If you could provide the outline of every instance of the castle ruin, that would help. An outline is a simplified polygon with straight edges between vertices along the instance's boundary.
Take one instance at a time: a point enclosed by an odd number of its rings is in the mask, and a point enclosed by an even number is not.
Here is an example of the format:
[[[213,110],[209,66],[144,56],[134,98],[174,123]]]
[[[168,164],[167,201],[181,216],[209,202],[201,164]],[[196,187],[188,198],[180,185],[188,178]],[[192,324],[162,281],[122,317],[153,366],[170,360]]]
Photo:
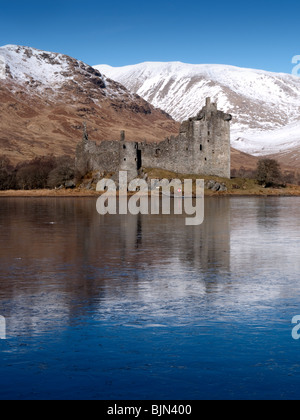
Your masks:
[[[217,105],[208,98],[205,105],[196,117],[188,119],[181,124],[179,136],[168,138],[159,143],[133,142],[125,140],[125,131],[122,131],[120,141],[102,141],[99,145],[89,140],[85,127],[82,142],[77,146],[76,157],[76,169],[83,174],[92,171],[109,172],[128,171],[128,179],[134,179],[141,168],[156,168],[184,174],[209,175],[230,178],[230,123],[232,116],[217,109]]]

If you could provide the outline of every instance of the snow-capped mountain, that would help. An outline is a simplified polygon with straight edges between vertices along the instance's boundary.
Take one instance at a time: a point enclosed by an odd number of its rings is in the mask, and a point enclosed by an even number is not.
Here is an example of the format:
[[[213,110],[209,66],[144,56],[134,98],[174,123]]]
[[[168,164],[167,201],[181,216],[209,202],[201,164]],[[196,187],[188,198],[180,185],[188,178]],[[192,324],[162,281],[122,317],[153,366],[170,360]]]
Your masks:
[[[263,155],[278,154],[290,152],[296,156],[300,147],[300,78],[286,74],[280,74],[259,70],[255,70],[223,65],[194,65],[177,62],[164,63],[148,62],[135,65],[116,68],[105,65],[100,65],[94,67],[109,77],[121,83],[131,91],[137,93],[152,104],[162,109],[171,115],[176,121],[181,121],[197,114],[204,104],[206,97],[210,97],[217,102],[220,109],[233,115],[232,130],[232,146],[241,151],[255,155]]]
[[[121,130],[126,130],[128,140],[148,139],[150,141],[163,140],[166,136],[178,133],[178,124],[163,111],[157,109],[136,94],[129,91],[119,83],[111,80],[89,65],[65,55],[37,50],[33,48],[11,45],[0,47],[0,153],[8,155],[14,162],[31,158],[37,155],[56,154],[74,154],[77,142],[81,138],[83,121],[87,122],[90,138],[96,141],[119,139]]]

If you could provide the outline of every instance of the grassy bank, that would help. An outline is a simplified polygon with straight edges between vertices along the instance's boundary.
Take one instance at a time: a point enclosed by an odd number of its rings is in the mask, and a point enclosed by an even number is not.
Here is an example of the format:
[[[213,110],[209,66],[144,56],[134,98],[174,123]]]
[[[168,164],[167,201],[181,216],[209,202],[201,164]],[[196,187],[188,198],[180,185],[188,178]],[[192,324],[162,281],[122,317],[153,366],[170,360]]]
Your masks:
[[[63,189],[57,190],[43,189],[41,190],[16,190],[0,191],[0,198],[3,197],[45,197],[43,198],[52,197],[87,197],[100,196],[96,191],[91,191],[79,189]]]
[[[212,197],[241,196],[300,196],[300,186],[292,185],[287,185],[286,188],[265,188],[261,186],[253,179],[241,178],[236,178],[230,179],[208,176],[202,176],[186,174],[181,174],[155,169],[149,169],[145,171],[148,175],[148,179],[179,179],[182,181],[185,179],[204,179],[206,182],[212,180],[226,186],[227,191],[213,191],[210,189],[205,189],[205,196]],[[18,190],[0,191],[0,197],[95,197],[99,196],[99,192],[82,188],[77,188],[73,189],[55,189],[33,190]]]
[[[204,179],[204,181],[208,181],[212,180],[217,182],[226,186],[227,191],[220,192],[216,192],[209,189],[205,189],[205,196],[271,196],[300,196],[300,186],[294,185],[287,185],[286,188],[265,188],[258,184],[256,180],[247,178],[234,178],[230,179],[211,176],[204,176],[174,173],[157,169],[150,169],[146,171],[149,178],[152,179],[159,179],[166,178],[171,180],[176,178],[182,181],[185,179]]]

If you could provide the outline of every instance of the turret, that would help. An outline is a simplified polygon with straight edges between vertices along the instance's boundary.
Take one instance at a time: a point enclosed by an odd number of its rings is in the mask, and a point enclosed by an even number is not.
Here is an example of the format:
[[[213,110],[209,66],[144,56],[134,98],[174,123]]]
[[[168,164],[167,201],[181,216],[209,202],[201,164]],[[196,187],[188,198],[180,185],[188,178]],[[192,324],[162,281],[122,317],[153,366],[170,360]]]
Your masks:
[[[120,152],[120,171],[127,171],[128,175],[128,180],[131,180],[137,177],[138,173],[138,143],[132,142],[126,142],[126,135],[125,131],[121,131],[120,144],[119,148]]]

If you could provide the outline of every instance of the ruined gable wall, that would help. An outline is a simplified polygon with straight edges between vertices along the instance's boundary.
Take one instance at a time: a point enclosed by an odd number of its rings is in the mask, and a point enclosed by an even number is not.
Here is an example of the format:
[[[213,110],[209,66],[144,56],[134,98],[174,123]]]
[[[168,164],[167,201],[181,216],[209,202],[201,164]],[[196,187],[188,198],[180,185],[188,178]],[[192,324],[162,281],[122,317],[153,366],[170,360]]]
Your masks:
[[[191,156],[189,142],[187,138],[180,136],[167,139],[159,143],[152,144],[144,143],[139,144],[142,156],[142,166],[148,168],[158,168],[180,173],[190,173],[186,170],[188,169],[187,161],[189,161]]]
[[[211,104],[209,98],[205,106],[195,118],[191,118],[182,124],[179,136],[167,139],[160,143],[152,144],[141,143],[139,147],[142,153],[142,166],[148,168],[157,168],[185,174],[190,174],[213,175],[223,177],[230,178],[230,124],[231,116],[222,112],[217,110],[216,104]]]
[[[115,141],[103,141],[98,146],[95,142],[90,141],[86,142],[83,142],[78,145],[76,153],[76,168],[80,173],[84,174],[91,171],[101,171],[114,172],[119,166],[120,157],[119,146],[119,142]]]

